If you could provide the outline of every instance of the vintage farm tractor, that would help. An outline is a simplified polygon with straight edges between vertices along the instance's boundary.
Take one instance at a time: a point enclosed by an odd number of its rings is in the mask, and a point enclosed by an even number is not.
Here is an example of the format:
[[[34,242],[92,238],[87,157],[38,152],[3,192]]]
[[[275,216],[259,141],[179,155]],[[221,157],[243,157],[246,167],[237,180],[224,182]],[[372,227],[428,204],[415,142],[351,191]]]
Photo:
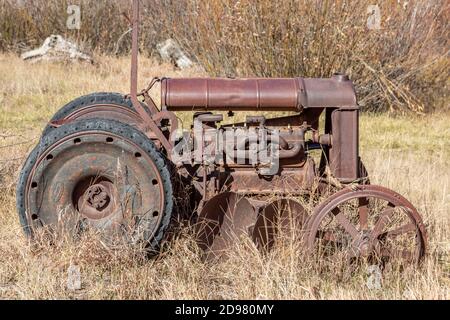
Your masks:
[[[27,235],[32,237],[42,226],[56,233],[61,229],[74,235],[88,230],[96,230],[108,237],[116,236],[130,243],[144,244],[151,250],[157,250],[166,237],[171,220],[189,203],[199,246],[210,256],[219,256],[243,235],[247,235],[262,250],[270,250],[282,232],[299,231],[298,239],[309,252],[321,252],[331,257],[341,254],[348,258],[361,258],[382,261],[398,258],[409,263],[418,263],[426,251],[426,231],[421,218],[414,206],[399,194],[384,187],[371,185],[359,156],[359,109],[353,84],[346,75],[337,74],[325,79],[295,78],[268,79],[264,78],[238,79],[207,78],[153,79],[147,89],[137,92],[139,1],[133,0],[133,17],[131,80],[131,93],[127,95],[112,93],[96,93],[73,100],[56,113],[45,130],[39,143],[29,156],[20,175],[17,192],[17,206],[21,223]],[[179,120],[175,112],[193,112],[194,124],[187,134],[177,136]],[[238,123],[223,124],[224,112],[231,116],[244,111],[259,112]],[[157,84],[161,86],[161,104],[157,107],[148,91]],[[290,112],[289,115],[265,119],[264,112]],[[308,211],[304,202],[320,198],[326,199]],[[316,165],[312,155],[315,151],[321,159]]]

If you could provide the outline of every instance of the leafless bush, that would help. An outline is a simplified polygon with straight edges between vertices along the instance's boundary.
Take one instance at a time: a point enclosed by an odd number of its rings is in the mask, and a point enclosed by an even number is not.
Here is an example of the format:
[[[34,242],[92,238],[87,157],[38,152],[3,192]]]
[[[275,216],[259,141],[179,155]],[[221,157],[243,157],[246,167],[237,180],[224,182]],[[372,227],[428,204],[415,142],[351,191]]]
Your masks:
[[[175,38],[212,75],[260,76],[291,76],[324,77],[338,71],[347,72],[356,81],[361,104],[365,110],[404,112],[409,110],[419,113],[446,108],[446,98],[448,91],[449,59],[448,55],[449,3],[444,0],[422,1],[384,1],[379,6],[381,14],[381,29],[369,29],[366,25],[371,12],[367,10],[372,3],[368,0],[363,1],[261,0],[257,1],[247,0],[142,0],[144,7],[143,13],[142,50],[154,54],[157,43],[170,37]],[[0,0],[0,50],[16,50],[35,45],[50,34],[59,33],[72,38],[92,49],[97,49],[107,53],[129,53],[130,37],[126,32],[129,28],[127,20],[123,15],[130,17],[130,1],[58,0],[30,0],[20,7],[11,0]],[[70,30],[66,29],[67,7],[70,3],[80,5],[82,12],[81,30]]]

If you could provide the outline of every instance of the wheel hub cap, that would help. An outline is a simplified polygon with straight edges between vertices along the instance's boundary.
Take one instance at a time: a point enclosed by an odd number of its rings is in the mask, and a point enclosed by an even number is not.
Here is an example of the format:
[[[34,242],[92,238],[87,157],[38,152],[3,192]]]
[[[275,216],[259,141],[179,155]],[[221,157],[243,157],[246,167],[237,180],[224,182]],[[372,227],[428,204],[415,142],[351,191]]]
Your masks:
[[[83,215],[91,219],[101,219],[106,217],[110,215],[117,209],[116,202],[117,194],[117,190],[111,182],[107,181],[102,181],[102,182],[89,186],[78,200],[78,211]]]

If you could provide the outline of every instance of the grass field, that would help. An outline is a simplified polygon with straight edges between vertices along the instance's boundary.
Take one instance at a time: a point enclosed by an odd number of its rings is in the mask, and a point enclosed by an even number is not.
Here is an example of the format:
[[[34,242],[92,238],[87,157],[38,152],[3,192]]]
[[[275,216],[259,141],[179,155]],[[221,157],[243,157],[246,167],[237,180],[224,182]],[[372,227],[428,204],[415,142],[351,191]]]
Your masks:
[[[213,265],[201,262],[199,254],[189,235],[183,236],[169,245],[160,259],[152,260],[143,259],[133,251],[111,251],[89,237],[76,243],[67,240],[52,246],[42,243],[31,246],[22,233],[15,209],[15,183],[26,155],[36,143],[46,122],[59,107],[78,96],[97,91],[128,92],[129,58],[105,58],[98,65],[28,64],[11,55],[0,55],[0,298],[45,299],[49,298],[126,299],[238,299],[450,299],[450,113],[430,114],[426,116],[400,116],[363,114],[361,118],[361,154],[370,175],[372,183],[384,185],[403,194],[415,204],[422,215],[429,234],[429,251],[421,267],[407,269],[403,272],[393,271],[383,274],[382,289],[367,289],[367,273],[363,267],[352,272],[337,270],[323,273],[305,258],[299,245],[293,244],[278,248],[267,257],[263,257],[248,242],[238,244],[234,258]],[[162,65],[146,58],[141,61],[141,87],[153,76],[194,76],[202,73],[197,70],[174,71],[170,65]],[[81,269],[82,290],[70,291],[66,285],[68,269],[73,264]]]

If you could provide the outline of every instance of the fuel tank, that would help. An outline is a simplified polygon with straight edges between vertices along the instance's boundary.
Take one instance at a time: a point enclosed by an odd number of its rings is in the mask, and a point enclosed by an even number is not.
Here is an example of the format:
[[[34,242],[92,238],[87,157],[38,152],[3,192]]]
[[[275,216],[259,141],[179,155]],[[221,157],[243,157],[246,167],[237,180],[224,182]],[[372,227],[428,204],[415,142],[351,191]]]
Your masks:
[[[161,81],[161,105],[171,111],[209,111],[214,110],[231,111],[287,111],[300,112],[303,108],[322,107],[356,107],[356,96],[353,84],[345,75],[337,74],[330,78],[261,78],[239,79],[213,78],[178,78],[174,79],[166,78]]]

